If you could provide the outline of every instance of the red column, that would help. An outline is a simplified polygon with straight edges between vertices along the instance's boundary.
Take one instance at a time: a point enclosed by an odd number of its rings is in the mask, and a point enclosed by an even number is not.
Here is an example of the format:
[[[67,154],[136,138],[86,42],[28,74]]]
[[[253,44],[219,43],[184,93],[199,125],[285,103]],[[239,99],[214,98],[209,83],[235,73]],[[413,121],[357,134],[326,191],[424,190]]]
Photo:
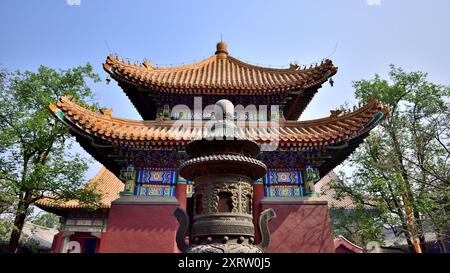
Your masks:
[[[95,248],[95,253],[99,253],[100,247],[100,245],[101,237],[97,237],[97,240]]]
[[[63,238],[63,231],[58,232],[60,233],[55,234],[52,244],[51,251],[51,253],[60,253],[61,251],[61,246]]]
[[[252,200],[253,208],[253,219],[255,227],[255,243],[259,243],[260,239],[260,236],[258,226],[259,214],[260,216],[262,206],[261,206],[260,202],[264,197],[264,185],[265,184],[256,182],[252,184],[253,190],[253,202]]]
[[[180,208],[186,210],[186,208],[187,196],[186,198],[187,184],[184,182],[182,182],[178,181],[176,185],[175,194],[176,199],[178,200],[180,204]]]

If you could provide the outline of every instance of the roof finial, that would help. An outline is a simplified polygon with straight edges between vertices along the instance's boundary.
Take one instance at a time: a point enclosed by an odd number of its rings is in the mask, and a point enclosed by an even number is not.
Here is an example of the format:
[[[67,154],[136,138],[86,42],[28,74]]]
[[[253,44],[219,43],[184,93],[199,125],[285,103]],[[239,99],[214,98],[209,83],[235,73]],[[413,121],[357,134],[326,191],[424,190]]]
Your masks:
[[[217,43],[216,47],[216,51],[215,53],[218,57],[222,58],[226,58],[226,57],[228,54],[227,48],[227,44],[225,42],[221,41],[222,42]]]

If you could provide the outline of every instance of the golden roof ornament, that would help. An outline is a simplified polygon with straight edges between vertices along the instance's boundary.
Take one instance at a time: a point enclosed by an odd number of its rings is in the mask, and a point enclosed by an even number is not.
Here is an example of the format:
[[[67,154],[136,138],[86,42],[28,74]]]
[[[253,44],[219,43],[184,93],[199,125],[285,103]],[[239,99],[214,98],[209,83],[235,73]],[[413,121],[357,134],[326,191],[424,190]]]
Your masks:
[[[216,47],[216,51],[215,53],[219,59],[223,59],[227,57],[228,53],[227,48],[227,44],[225,42],[221,41],[222,42],[217,43]]]
[[[143,66],[148,70],[151,70],[152,68],[152,62],[148,60],[146,60],[143,62]]]
[[[104,108],[100,109],[100,111],[101,112],[103,116],[108,117],[110,118],[112,115],[113,109],[111,108]]]
[[[330,110],[330,117],[333,118],[338,118],[343,112],[343,110],[339,109],[335,110]]]
[[[290,63],[289,65],[289,69],[292,70],[297,70],[299,67],[300,66],[296,63]]]

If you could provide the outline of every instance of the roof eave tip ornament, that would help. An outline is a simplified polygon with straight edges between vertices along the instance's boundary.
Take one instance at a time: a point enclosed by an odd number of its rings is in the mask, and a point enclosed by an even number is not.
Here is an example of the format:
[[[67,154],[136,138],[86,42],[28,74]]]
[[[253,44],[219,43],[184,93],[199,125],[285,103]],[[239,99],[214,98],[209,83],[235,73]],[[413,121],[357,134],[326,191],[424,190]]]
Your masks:
[[[102,115],[106,118],[111,118],[112,116],[113,109],[111,108],[101,108],[100,111]]]
[[[298,70],[300,66],[299,65],[297,62],[294,62],[289,64],[289,69],[292,70]]]
[[[48,105],[48,108],[53,112],[55,112],[59,109],[56,104],[50,102]]]
[[[148,60],[146,60],[142,63],[144,67],[148,70],[149,70],[153,69],[152,62]]]
[[[330,110],[330,118],[334,119],[338,119],[338,117],[339,117],[345,112],[341,109],[336,109],[338,110]]]
[[[331,77],[329,79],[329,83],[332,88],[334,85],[334,81]]]

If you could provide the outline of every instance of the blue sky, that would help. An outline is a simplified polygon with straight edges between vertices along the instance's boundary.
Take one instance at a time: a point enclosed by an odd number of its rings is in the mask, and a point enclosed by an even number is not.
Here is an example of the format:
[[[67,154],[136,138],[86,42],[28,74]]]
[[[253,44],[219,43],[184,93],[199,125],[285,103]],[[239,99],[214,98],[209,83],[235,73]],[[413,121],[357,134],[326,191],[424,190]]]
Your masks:
[[[162,65],[186,63],[207,57],[215,52],[215,45],[222,37],[228,44],[230,54],[247,61],[266,65],[285,66],[295,61],[301,64],[309,64],[328,57],[340,68],[334,79],[335,84],[332,88],[326,83],[300,119],[320,118],[329,115],[329,110],[338,107],[346,102],[354,103],[352,81],[372,78],[376,72],[386,77],[389,63],[395,64],[407,70],[421,70],[429,73],[430,80],[446,85],[450,85],[450,33],[450,0],[361,0],[271,1],[259,0],[249,1],[235,0],[175,1],[59,0],[2,0],[0,11],[0,62],[3,67],[13,70],[35,70],[40,64],[56,68],[66,68],[91,63],[104,80],[107,76],[101,65],[110,51],[133,60],[150,59],[153,63]],[[114,116],[136,119],[141,118],[115,82],[108,85],[104,82],[91,85],[101,106],[114,108]],[[93,176],[99,168],[100,164],[93,164],[87,176]]]

